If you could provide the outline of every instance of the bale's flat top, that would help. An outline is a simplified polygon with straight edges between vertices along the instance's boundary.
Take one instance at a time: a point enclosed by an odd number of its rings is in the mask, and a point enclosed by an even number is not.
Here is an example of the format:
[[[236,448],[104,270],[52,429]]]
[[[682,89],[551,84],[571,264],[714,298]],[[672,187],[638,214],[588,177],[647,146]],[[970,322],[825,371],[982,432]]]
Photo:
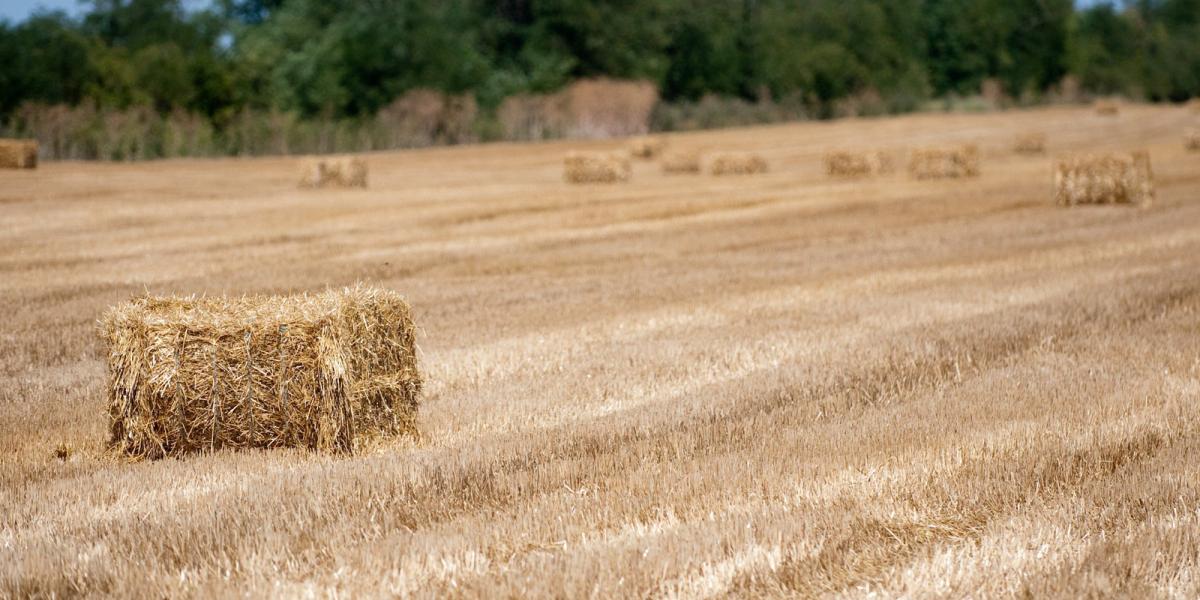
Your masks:
[[[347,305],[361,306],[383,302],[403,304],[403,300],[397,293],[364,286],[333,290],[319,293],[284,296],[254,295],[230,298],[194,296],[190,297],[154,296],[139,298],[114,309],[114,317],[138,320],[148,325],[177,324],[195,327],[216,326],[223,328],[255,325],[312,322],[336,316]]]

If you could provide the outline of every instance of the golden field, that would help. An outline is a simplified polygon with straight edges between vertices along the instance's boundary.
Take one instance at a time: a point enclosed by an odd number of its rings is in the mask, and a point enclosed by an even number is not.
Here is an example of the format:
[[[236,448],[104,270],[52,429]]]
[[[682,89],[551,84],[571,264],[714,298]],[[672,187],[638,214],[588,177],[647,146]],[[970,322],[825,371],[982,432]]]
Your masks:
[[[1200,156],[1186,153],[1179,136],[1197,117],[1180,108],[1127,105],[1115,119],[1082,107],[971,115],[926,115],[775,126],[667,136],[669,151],[754,152],[768,159],[768,173],[738,176],[664,174],[654,162],[635,162],[629,183],[572,186],[561,179],[565,153],[624,149],[624,141],[502,144],[367,155],[370,189],[298,190],[300,159],[182,160],[135,164],[50,162],[32,170],[0,173],[0,596],[210,597],[214,595],[481,597],[1195,597],[1200,594]],[[106,452],[105,367],[96,322],[107,308],[140,293],[229,294],[314,291],[361,282],[401,291],[412,304],[426,384],[417,437],[378,443],[350,457],[284,450],[224,452],[156,461],[127,461]],[[1061,153],[1134,150],[1149,149],[1159,190],[1153,206],[1055,207],[1051,160]],[[826,178],[821,158],[829,149],[890,150],[977,143],[982,174],[976,178],[916,181],[903,173],[853,180]],[[1045,132],[1047,156],[1013,154],[1014,134]]]

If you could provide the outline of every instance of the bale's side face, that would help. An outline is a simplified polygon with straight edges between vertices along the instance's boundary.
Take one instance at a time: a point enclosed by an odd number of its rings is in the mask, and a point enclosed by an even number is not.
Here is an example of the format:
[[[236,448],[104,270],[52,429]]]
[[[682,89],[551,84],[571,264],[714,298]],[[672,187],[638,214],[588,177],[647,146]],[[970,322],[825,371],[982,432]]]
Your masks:
[[[38,142],[34,140],[14,139],[0,139],[0,168],[25,169],[33,169],[37,168],[38,150]]]
[[[664,173],[673,174],[695,174],[701,172],[701,160],[699,152],[693,151],[676,151],[664,155],[661,162],[662,169]]]
[[[407,304],[397,294],[363,287],[308,296],[228,299],[142,298],[113,308],[102,321],[102,336],[108,347],[110,448],[132,456],[156,458],[227,447],[300,447],[333,452],[352,452],[360,439],[415,430],[418,397],[423,384],[416,365],[414,327]]]
[[[631,168],[629,160],[626,156],[613,153],[590,153],[574,152],[567,155],[564,159],[564,180],[570,183],[614,183],[627,181],[631,174]]]
[[[631,157],[643,159],[652,159],[660,155],[665,147],[665,141],[661,138],[649,136],[645,136],[631,139],[629,149]]]
[[[725,153],[713,156],[710,165],[710,172],[715,176],[732,175],[743,175],[765,173],[768,169],[767,161],[760,155],[749,153]]]
[[[1200,129],[1192,129],[1184,133],[1184,146],[1187,151],[1200,152]]]
[[[1098,115],[1107,116],[1118,116],[1121,108],[1117,102],[1109,100],[1102,100],[1096,102],[1094,105],[1094,110]]]
[[[1152,203],[1155,193],[1152,170],[1148,153],[1143,151],[1126,155],[1108,154],[1075,156],[1062,159],[1055,166],[1055,200],[1059,205],[1068,206],[1083,204],[1129,204],[1147,206]]]
[[[973,145],[964,145],[959,147],[947,148],[935,148],[914,150],[911,155],[909,166],[909,171],[912,176],[917,179],[961,178],[978,176],[980,171],[978,148]]]
[[[303,163],[300,187],[307,188],[342,187],[367,187],[367,167],[364,160],[356,157],[327,157],[310,159]]]
[[[891,172],[893,167],[891,157],[883,152],[857,152],[841,150],[828,152],[824,157],[825,168],[827,175],[838,177],[860,177],[886,174]]]
[[[1014,152],[1021,154],[1042,154],[1045,152],[1046,138],[1044,134],[1040,133],[1031,133],[1018,136],[1015,140],[1014,145]]]

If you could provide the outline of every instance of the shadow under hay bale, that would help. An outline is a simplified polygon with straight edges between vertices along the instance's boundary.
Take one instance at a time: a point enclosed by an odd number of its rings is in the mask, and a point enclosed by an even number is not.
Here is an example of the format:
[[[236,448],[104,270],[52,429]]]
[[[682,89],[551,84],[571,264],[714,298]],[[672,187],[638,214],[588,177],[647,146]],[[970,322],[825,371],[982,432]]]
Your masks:
[[[414,326],[408,304],[397,293],[361,286],[311,295],[228,298],[144,297],[113,307],[102,320],[101,335],[108,349],[109,448],[134,457],[157,458],[213,449],[298,447],[330,452],[353,453],[359,440],[414,431],[422,383],[415,356]]]
[[[894,168],[892,157],[882,151],[859,152],[844,150],[828,151],[824,156],[824,162],[826,174],[832,177],[862,177],[876,175],[885,175],[893,172]]]
[[[677,151],[664,154],[660,164],[663,172],[669,174],[696,174],[702,171],[700,153],[696,151]]]
[[[1025,133],[1027,134],[1018,135],[1014,141],[1013,149],[1015,153],[1029,155],[1044,154],[1046,147],[1046,136],[1042,133]]]
[[[1094,110],[1097,115],[1106,116],[1117,116],[1120,112],[1120,107],[1119,103],[1113,100],[1097,100],[1093,106]]]
[[[1154,183],[1149,154],[1143,150],[1129,154],[1100,154],[1082,155],[1060,159],[1055,167],[1055,202],[1061,206],[1072,206],[1082,204],[1131,204],[1149,207],[1155,196]]]
[[[564,179],[570,183],[614,183],[627,181],[630,177],[631,171],[630,161],[627,156],[614,153],[596,153],[570,152],[564,159]]]
[[[642,136],[631,139],[629,143],[629,151],[631,156],[635,158],[646,159],[653,159],[662,153],[666,145],[665,141],[662,137],[646,136]]]
[[[38,161],[38,141],[29,139],[0,139],[0,168],[19,169],[36,169]]]
[[[724,153],[714,155],[710,160],[709,172],[714,176],[759,174],[767,172],[768,164],[765,158],[757,154],[749,153]]]
[[[974,145],[970,144],[957,147],[919,149],[912,151],[909,164],[909,172],[911,176],[918,179],[961,178],[978,176],[980,172],[978,148]]]
[[[348,187],[367,188],[367,168],[366,163],[363,159],[355,157],[325,157],[308,159],[304,164],[300,187],[307,188]]]
[[[1187,151],[1200,152],[1200,129],[1190,129],[1184,133],[1184,146]]]

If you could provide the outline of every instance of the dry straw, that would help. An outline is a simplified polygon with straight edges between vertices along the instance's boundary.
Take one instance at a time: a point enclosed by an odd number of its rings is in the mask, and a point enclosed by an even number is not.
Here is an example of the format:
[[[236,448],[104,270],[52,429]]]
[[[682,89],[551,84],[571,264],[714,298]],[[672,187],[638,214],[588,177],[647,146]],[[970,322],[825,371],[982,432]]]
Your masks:
[[[38,141],[29,139],[0,139],[0,168],[27,169],[33,169],[37,168],[38,152]]]
[[[1028,155],[1045,153],[1046,145],[1046,136],[1042,133],[1026,133],[1017,136],[1014,141],[1013,149],[1015,153]]]
[[[889,174],[893,171],[893,162],[891,156],[881,151],[858,152],[845,150],[828,151],[824,156],[824,164],[827,175],[841,177],[858,177]]]
[[[304,164],[300,186],[307,188],[342,187],[367,187],[367,167],[364,160],[356,157],[342,156],[336,157],[309,158]]]
[[[570,183],[610,183],[623,182],[629,179],[631,172],[630,162],[627,156],[615,153],[583,152],[571,152],[564,159],[564,179]]]
[[[719,176],[730,175],[741,175],[765,173],[768,169],[768,163],[761,155],[750,153],[722,153],[713,156],[710,161],[709,171],[713,175]]]
[[[1155,192],[1149,154],[1143,150],[1129,154],[1090,154],[1070,157],[1058,160],[1055,172],[1055,197],[1057,204],[1064,206],[1083,204],[1133,204],[1147,206],[1154,200]]]
[[[629,143],[629,151],[631,156],[635,158],[646,159],[653,159],[663,153],[666,144],[664,139],[660,137],[648,136],[642,136],[631,139]]]
[[[1104,116],[1115,116],[1119,114],[1120,110],[1120,105],[1115,100],[1099,100],[1094,103],[1094,109],[1096,114]]]
[[[1200,128],[1196,129],[1191,129],[1185,132],[1184,137],[1184,146],[1187,151],[1200,152]]]
[[[156,458],[221,448],[298,447],[331,452],[353,452],[359,440],[414,431],[422,379],[417,368],[413,322],[408,304],[396,293],[360,285],[313,295],[218,298],[142,297],[112,308],[101,321],[101,335],[108,348],[110,448],[130,456]]]
[[[968,144],[956,147],[917,149],[911,153],[909,165],[909,173],[917,179],[958,178],[978,176],[980,171],[979,166],[979,153],[976,145]]]
[[[1189,99],[1186,105],[1193,113],[1200,114],[1200,97]]]

